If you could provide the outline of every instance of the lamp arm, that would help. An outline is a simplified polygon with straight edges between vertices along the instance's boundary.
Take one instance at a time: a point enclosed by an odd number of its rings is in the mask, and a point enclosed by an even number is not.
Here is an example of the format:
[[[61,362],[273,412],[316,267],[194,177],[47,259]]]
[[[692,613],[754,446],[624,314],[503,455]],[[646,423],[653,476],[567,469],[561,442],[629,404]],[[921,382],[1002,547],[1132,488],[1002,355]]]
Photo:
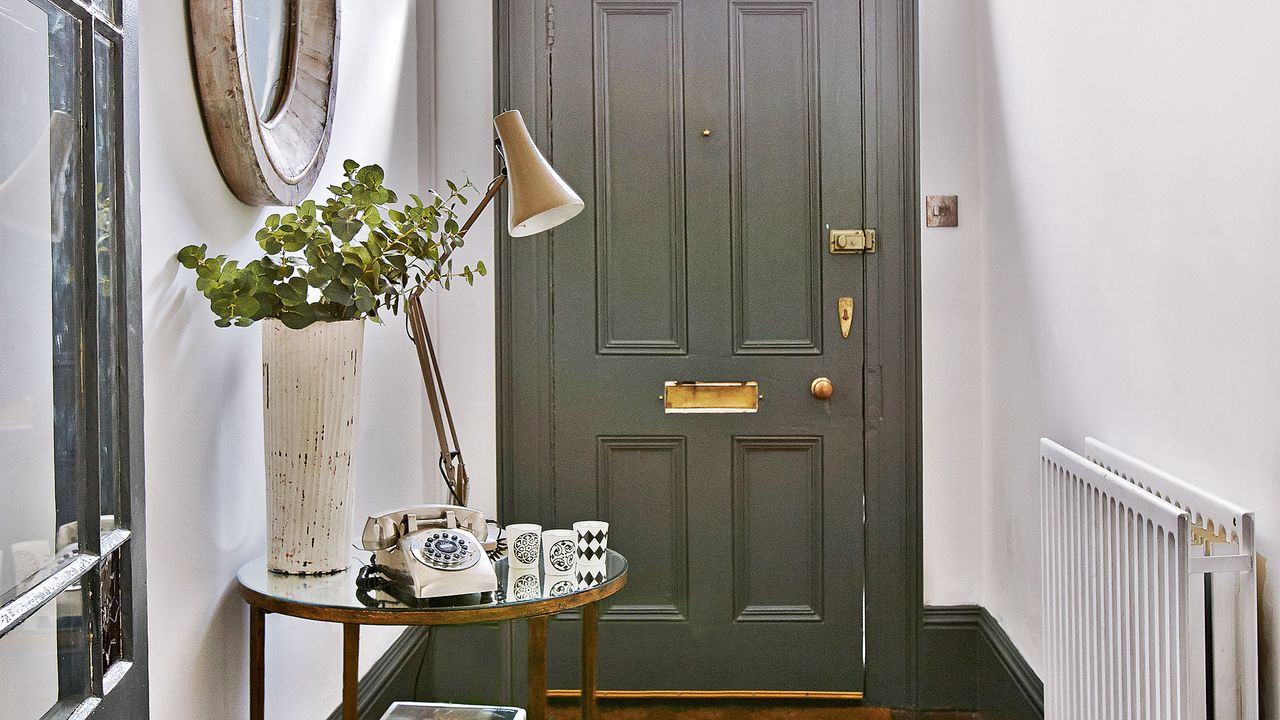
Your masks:
[[[421,289],[413,291],[406,303],[407,315],[411,338],[415,344],[440,452],[439,465],[453,502],[466,507],[469,497],[469,480],[443,381],[420,298]]]
[[[468,231],[497,194],[500,189],[507,179],[507,171],[504,165],[501,171],[491,182],[485,194],[458,232],[457,237],[462,238]]]
[[[458,437],[425,315],[420,300],[421,288],[412,293],[407,302],[407,318],[410,329],[410,336],[415,344],[441,453],[441,465],[445,480],[455,503],[465,506],[469,499],[469,481]],[[492,180],[485,194],[456,235],[462,239],[508,179],[505,165],[500,173]],[[453,443],[450,453],[450,439]]]

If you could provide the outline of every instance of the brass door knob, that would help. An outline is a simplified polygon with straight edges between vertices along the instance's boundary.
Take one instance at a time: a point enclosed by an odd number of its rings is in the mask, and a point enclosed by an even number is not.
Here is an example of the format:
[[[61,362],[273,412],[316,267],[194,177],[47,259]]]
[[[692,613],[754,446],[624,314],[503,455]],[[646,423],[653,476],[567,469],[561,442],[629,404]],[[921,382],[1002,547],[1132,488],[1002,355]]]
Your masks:
[[[821,400],[827,400],[834,394],[834,388],[831,380],[825,377],[818,377],[811,382],[811,393],[814,398]]]

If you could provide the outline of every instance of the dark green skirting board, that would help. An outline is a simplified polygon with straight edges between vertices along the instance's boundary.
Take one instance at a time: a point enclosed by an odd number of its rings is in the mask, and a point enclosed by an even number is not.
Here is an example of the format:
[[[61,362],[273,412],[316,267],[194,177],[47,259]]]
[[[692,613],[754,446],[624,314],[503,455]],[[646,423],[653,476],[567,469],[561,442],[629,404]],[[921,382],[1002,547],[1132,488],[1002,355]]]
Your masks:
[[[524,625],[516,623],[504,625],[453,626],[433,629],[429,643],[426,628],[409,628],[361,679],[359,709],[362,720],[377,720],[394,700],[410,700],[523,705],[525,698],[516,694],[524,685]],[[920,635],[918,709],[975,711],[992,720],[1037,720],[1043,717],[1043,683],[992,616],[982,606],[971,606],[926,607]],[[575,623],[552,622],[551,634],[565,636]],[[340,709],[336,709],[327,720],[340,720]]]

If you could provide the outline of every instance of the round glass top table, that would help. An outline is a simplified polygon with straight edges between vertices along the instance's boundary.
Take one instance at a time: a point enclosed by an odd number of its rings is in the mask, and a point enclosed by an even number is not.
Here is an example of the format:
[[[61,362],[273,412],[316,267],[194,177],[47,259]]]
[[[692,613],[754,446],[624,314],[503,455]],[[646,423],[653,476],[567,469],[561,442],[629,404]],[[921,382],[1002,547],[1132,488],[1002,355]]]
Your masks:
[[[529,720],[545,720],[547,712],[547,619],[553,614],[582,607],[582,719],[595,720],[596,654],[599,601],[616,593],[626,584],[628,565],[623,555],[609,549],[603,569],[582,570],[571,576],[543,574],[540,568],[509,568],[507,558],[494,563],[499,585],[496,593],[474,594],[407,604],[384,590],[363,589],[356,584],[362,562],[354,558],[348,570],[335,574],[311,576],[285,575],[267,571],[265,555],[242,565],[237,576],[240,594],[250,607],[250,719],[265,720],[265,615],[276,614],[343,625],[343,720],[356,720],[357,670],[360,625],[450,625],[526,619],[529,625],[528,648]]]

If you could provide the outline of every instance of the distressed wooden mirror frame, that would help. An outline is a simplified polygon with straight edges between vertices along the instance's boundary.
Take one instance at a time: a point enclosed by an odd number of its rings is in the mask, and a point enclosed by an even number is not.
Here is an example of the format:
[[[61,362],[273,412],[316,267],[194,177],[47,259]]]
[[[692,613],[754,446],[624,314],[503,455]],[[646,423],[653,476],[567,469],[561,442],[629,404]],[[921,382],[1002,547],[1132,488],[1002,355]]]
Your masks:
[[[291,8],[295,21],[289,42],[291,47],[284,71],[285,87],[271,118],[262,121],[255,105],[249,70],[242,0],[188,0],[192,45],[198,92],[209,142],[222,175],[236,197],[249,205],[294,205],[302,201],[314,185],[325,158],[329,142],[336,96],[340,17],[340,0],[292,0]]]

